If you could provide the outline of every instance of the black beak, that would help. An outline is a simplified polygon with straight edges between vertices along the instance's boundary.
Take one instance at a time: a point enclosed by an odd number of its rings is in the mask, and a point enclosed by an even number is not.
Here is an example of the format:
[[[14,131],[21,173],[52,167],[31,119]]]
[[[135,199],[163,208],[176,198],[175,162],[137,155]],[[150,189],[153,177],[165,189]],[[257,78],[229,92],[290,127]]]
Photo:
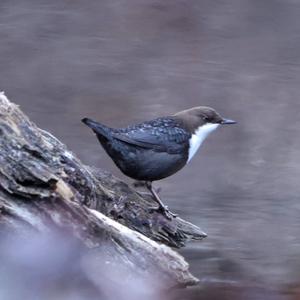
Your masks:
[[[229,119],[223,119],[221,122],[222,125],[236,124],[237,122],[233,120]]]

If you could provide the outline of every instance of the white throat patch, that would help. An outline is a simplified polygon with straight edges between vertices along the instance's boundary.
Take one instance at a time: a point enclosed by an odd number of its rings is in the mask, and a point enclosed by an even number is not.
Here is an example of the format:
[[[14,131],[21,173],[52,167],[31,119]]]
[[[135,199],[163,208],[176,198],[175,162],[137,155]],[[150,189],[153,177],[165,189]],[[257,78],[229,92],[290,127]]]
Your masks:
[[[189,150],[188,162],[190,161],[197,151],[203,142],[211,132],[212,132],[219,127],[219,124],[208,123],[198,128],[192,136],[189,142],[190,145]]]

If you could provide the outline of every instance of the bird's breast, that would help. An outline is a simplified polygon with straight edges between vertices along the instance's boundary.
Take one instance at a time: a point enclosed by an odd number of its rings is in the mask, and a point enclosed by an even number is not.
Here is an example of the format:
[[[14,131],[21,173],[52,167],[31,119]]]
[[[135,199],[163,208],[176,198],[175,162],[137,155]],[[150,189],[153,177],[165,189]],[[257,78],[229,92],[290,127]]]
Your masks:
[[[214,131],[214,130],[218,128],[219,124],[217,124],[207,123],[207,124],[200,126],[192,135],[189,141],[189,145],[188,162],[191,160],[196,153],[199,148],[210,133]]]

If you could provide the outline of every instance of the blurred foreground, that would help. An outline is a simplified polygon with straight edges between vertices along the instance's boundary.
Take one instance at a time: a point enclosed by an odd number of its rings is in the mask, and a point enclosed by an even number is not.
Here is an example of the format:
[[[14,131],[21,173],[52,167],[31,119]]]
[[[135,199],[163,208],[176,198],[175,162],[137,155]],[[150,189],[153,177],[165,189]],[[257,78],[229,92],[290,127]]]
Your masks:
[[[29,232],[24,236],[8,235],[0,237],[0,299],[11,300],[27,299],[61,300],[109,300],[116,299],[125,300],[130,299],[134,300],[143,299],[147,300],[166,299],[153,291],[152,286],[155,280],[143,281],[135,274],[129,273],[125,266],[120,264],[117,272],[110,264],[109,250],[105,245],[101,245],[103,255],[99,255],[99,247],[95,254],[92,249],[88,249],[79,241],[72,237],[72,232],[59,232],[55,230],[49,231],[49,235]]]
[[[136,300],[140,299],[151,300],[177,300],[182,299],[201,300],[220,299],[224,300],[253,299],[277,300],[286,299],[300,299],[300,286],[288,286],[283,290],[273,290],[263,285],[255,286],[230,282],[226,284],[218,282],[208,284],[204,283],[197,287],[167,291],[158,294],[153,288],[154,282],[161,279],[157,278],[142,280],[135,274],[131,274],[121,263],[117,271],[110,267],[110,257],[106,254],[110,252],[103,244],[103,255],[93,254],[93,249],[88,249],[78,240],[71,238],[72,234],[66,231],[49,230],[48,235],[30,232],[21,236],[11,234],[0,237],[0,299],[11,300],[27,299],[60,300],[111,300],[115,299],[126,300]]]

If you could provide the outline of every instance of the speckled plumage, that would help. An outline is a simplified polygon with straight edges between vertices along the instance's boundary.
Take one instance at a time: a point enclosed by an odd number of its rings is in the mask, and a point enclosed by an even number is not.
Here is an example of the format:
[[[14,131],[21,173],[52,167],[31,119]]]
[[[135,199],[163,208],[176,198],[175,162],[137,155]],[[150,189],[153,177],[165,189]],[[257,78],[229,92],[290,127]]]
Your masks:
[[[158,152],[166,152],[170,154],[174,154],[179,153],[183,150],[184,143],[188,142],[188,141],[191,136],[191,134],[181,127],[177,120],[172,117],[166,117],[162,118],[159,118],[139,124],[134,125],[124,128],[117,130],[113,134],[114,137],[134,145],[140,146],[144,148],[153,149]]]
[[[172,175],[184,166],[188,158],[188,141],[191,136],[188,132],[181,128],[176,120],[170,117],[165,118],[160,118],[150,121],[120,129],[113,129],[101,124],[90,120],[86,121],[87,125],[92,128],[103,147],[115,163],[124,174],[136,180],[151,181],[158,180]]]

